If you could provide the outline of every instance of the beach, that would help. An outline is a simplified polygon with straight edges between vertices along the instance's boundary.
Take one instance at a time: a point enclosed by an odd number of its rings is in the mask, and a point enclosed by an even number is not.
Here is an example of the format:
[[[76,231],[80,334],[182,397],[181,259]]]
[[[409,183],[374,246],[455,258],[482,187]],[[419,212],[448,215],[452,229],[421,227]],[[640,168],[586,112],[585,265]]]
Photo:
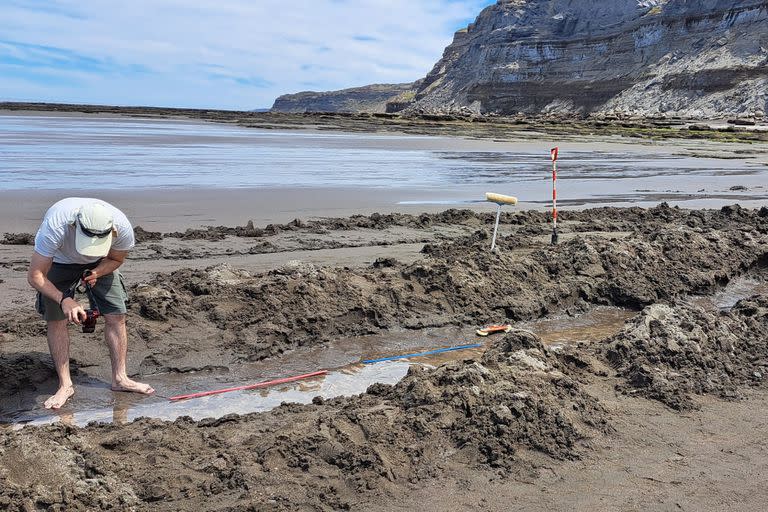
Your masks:
[[[438,184],[364,186],[323,182],[262,187],[69,187],[32,190],[21,186],[0,193],[0,278],[4,292],[0,300],[0,397],[0,505],[11,510],[30,508],[153,510],[451,510],[541,510],[686,510],[759,509],[766,497],[759,478],[768,468],[764,437],[768,341],[768,243],[764,146],[759,145],[615,140],[555,141],[548,135],[538,142],[454,139],[350,138],[346,142],[403,154],[411,150],[443,166],[445,150],[465,165],[496,169],[522,154],[543,153],[543,161],[502,183],[493,176],[477,184],[437,167]],[[100,335],[72,331],[72,365],[78,394],[56,414],[39,406],[55,389],[55,375],[25,274],[32,237],[47,206],[64,195],[98,197],[118,205],[133,222],[138,242],[123,268],[130,294],[128,373],[155,386],[156,397],[109,392],[109,357]],[[559,245],[552,245],[548,149],[554,145],[586,162],[562,171]],[[176,403],[168,397],[319,371],[329,373],[297,383]],[[519,206],[503,208],[498,251],[489,251],[497,207],[482,200],[485,190],[522,196]],[[371,364],[367,360],[470,345],[469,349]],[[510,323],[512,331],[481,339],[474,330],[495,323]],[[593,173],[596,159],[584,156],[597,148],[614,163]]]

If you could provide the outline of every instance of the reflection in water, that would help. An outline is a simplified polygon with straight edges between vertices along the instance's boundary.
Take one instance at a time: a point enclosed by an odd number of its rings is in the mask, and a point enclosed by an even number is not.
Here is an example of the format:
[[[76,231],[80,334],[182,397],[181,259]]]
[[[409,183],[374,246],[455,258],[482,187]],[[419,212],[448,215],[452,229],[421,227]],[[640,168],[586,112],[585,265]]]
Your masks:
[[[610,337],[619,332],[627,320],[634,316],[637,312],[613,307],[599,307],[587,313],[573,317],[567,316],[560,316],[529,322],[519,323],[516,327],[530,330],[539,336],[546,345],[556,345],[585,343],[597,341]]]
[[[706,309],[729,310],[740,300],[756,295],[760,294],[764,295],[768,294],[768,271],[763,270],[749,275],[741,276],[730,281],[726,287],[709,296],[699,296],[691,297],[689,301]]]
[[[350,338],[327,345],[299,350],[277,359],[234,368],[228,372],[155,375],[143,379],[154,387],[169,395],[213,389],[250,384],[270,378],[306,373],[319,367],[336,369],[324,376],[268,388],[234,392],[174,402],[161,395],[150,397],[129,393],[114,393],[104,384],[92,381],[78,384],[77,395],[64,409],[55,413],[41,409],[16,413],[0,420],[10,420],[20,427],[23,423],[36,425],[63,421],[79,425],[95,422],[127,423],[143,416],[171,420],[185,415],[197,420],[210,417],[268,411],[284,402],[310,403],[316,395],[326,399],[363,393],[374,383],[394,384],[405,376],[411,364],[435,366],[454,360],[475,359],[482,356],[485,347],[438,353],[410,360],[398,360],[363,365],[360,360],[418,352],[439,347],[470,345],[479,341],[474,332],[474,326],[464,328],[453,327],[415,331],[392,332],[379,335]],[[556,344],[596,341],[617,333],[633,312],[614,308],[601,307],[578,317],[559,317],[517,324],[516,327],[534,331],[547,344]]]
[[[55,416],[56,414],[57,419],[52,422],[57,422],[61,423],[65,425],[74,426],[76,425],[75,420],[75,413],[70,411],[54,411]]]
[[[284,403],[310,403],[314,397],[319,396],[326,399],[363,393],[373,383],[383,383],[394,384],[405,376],[410,365],[406,362],[389,362],[376,365],[358,365],[308,381],[277,386],[273,388],[233,392],[177,402],[166,401],[161,397],[144,398],[140,403],[131,404],[127,402],[115,403],[114,407],[80,411],[57,412],[55,416],[48,416],[35,419],[25,424],[38,425],[65,421],[70,424],[83,426],[91,422],[108,422],[125,423],[141,417],[149,417],[167,420],[173,420],[182,416],[189,416],[196,420],[213,417],[219,417],[229,414],[242,414],[268,411]]]
[[[1,190],[54,189],[71,186],[68,179],[74,172],[103,176],[103,187],[113,183],[122,188],[178,188],[203,187],[246,188],[308,187],[327,188],[387,188],[399,199],[414,201],[405,191],[419,190],[426,195],[415,202],[455,204],[478,199],[485,188],[494,185],[526,202],[541,202],[547,197],[549,145],[546,141],[529,140],[501,142],[479,141],[469,148],[466,140],[457,138],[387,134],[257,130],[222,124],[169,120],[51,116],[0,115],[0,152],[3,156],[0,183]],[[581,203],[657,201],[666,193],[685,201],[697,198],[727,200],[755,200],[765,198],[764,180],[768,168],[745,156],[726,160],[715,158],[694,158],[673,154],[677,149],[661,146],[615,145],[616,150],[597,150],[594,144],[580,143],[564,151],[558,178],[565,183],[561,200]],[[731,190],[735,180],[747,190]]]

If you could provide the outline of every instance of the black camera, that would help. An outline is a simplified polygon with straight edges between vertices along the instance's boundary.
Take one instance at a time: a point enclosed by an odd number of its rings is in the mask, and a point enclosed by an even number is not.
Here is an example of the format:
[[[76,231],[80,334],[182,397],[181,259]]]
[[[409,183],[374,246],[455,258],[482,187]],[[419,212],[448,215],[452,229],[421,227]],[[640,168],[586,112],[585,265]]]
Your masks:
[[[95,329],[97,322],[98,315],[100,316],[98,311],[87,309],[85,311],[86,315],[86,319],[82,323],[82,333],[93,333]]]

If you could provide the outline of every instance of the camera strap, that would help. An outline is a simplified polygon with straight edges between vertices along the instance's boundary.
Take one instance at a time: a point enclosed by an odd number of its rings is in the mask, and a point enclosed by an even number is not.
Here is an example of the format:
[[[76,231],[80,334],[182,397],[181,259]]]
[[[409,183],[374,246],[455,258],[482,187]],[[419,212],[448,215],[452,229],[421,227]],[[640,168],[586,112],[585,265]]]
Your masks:
[[[85,290],[86,294],[91,302],[94,306],[96,311],[100,313],[100,308],[92,289],[90,285],[86,283],[85,284]]]
[[[78,288],[80,283],[80,279],[76,279],[63,293],[63,297],[66,298],[70,298],[74,299],[75,295],[78,290]]]
[[[96,311],[100,312],[99,302],[96,298],[90,285],[81,279],[83,278],[77,278],[63,293],[65,298],[66,297],[74,299],[77,292],[84,293],[89,299],[94,306]]]

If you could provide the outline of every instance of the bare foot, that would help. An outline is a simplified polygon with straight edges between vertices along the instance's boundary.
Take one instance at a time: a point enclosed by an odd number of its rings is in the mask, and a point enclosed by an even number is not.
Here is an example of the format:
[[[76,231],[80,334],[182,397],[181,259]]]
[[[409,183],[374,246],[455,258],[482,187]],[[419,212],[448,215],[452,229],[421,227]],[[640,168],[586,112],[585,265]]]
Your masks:
[[[63,406],[66,402],[74,393],[74,386],[68,386],[60,387],[56,393],[47,400],[45,401],[44,406],[47,409],[58,409]]]
[[[117,381],[113,382],[111,389],[114,391],[133,392],[145,394],[151,394],[155,392],[155,391],[150,385],[142,383],[137,382],[130,379],[123,379],[125,380]]]

